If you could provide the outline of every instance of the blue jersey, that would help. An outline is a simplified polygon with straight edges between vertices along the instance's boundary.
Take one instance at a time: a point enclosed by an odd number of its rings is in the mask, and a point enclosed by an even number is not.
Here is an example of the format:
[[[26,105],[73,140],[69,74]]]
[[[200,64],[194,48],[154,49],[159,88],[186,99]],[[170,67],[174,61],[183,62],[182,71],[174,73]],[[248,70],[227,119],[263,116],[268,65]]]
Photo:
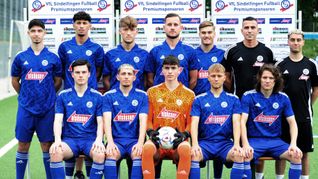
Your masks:
[[[91,65],[90,76],[88,82],[88,86],[91,88],[97,89],[98,81],[97,83],[96,71],[96,67],[102,67],[103,65],[103,57],[104,53],[103,49],[100,45],[93,42],[92,42],[90,38],[88,38],[84,44],[80,45],[77,44],[74,36],[72,39],[64,42],[59,46],[58,53],[60,58],[62,62],[63,67],[64,89],[66,89],[70,88],[74,86],[74,81],[71,75],[72,70],[71,68],[71,64],[76,60],[80,59],[84,59],[88,61]]]
[[[64,114],[63,121],[62,138],[66,137],[73,138],[83,138],[90,139],[94,140],[96,138],[97,126],[97,118],[98,116],[102,117],[102,96],[99,92],[92,88],[86,90],[83,96],[80,98],[74,88],[70,88],[60,92],[59,96],[57,98],[55,109],[55,113]]]
[[[238,97],[232,94],[223,91],[217,99],[210,90],[196,97],[193,103],[191,112],[191,116],[199,116],[198,137],[198,141],[205,140],[211,140],[228,139],[232,138],[233,133],[233,129],[232,118],[233,114],[241,114],[241,107],[240,102]]]
[[[182,41],[179,41],[174,49],[170,48],[166,41],[164,41],[163,44],[155,47],[150,51],[149,59],[148,59],[146,68],[146,72],[153,73],[154,73],[154,85],[157,85],[163,82],[164,82],[164,77],[162,73],[162,69],[163,59],[168,56],[172,55],[176,57],[180,60],[180,74],[178,77],[178,81],[179,81],[184,85],[189,88],[189,72],[192,70],[198,70],[200,66],[197,60],[195,52],[193,48],[189,46],[182,43]]]
[[[104,95],[103,100],[103,112],[112,112],[112,123],[111,121],[112,129],[112,134],[114,139],[119,138],[138,139],[139,135],[139,114],[143,113],[148,115],[148,99],[147,95],[144,91],[134,88],[132,88],[128,96],[124,96],[122,92],[121,92],[119,88],[114,89],[109,91]]]
[[[123,64],[129,64],[133,66],[135,70],[136,79],[133,84],[136,88],[144,90],[145,89],[144,82],[144,77],[146,62],[148,58],[148,53],[147,51],[140,48],[136,44],[130,51],[126,51],[122,46],[123,45],[118,45],[117,48],[111,50],[106,53],[104,57],[104,64],[103,75],[110,75],[110,88],[113,89],[119,87],[119,82],[116,77],[119,66]]]
[[[289,117],[294,115],[289,98],[286,94],[281,92],[277,93],[273,93],[269,98],[265,98],[263,94],[255,90],[251,90],[244,93],[241,104],[242,104],[242,113],[245,113],[249,115],[246,125],[247,129],[247,133],[248,137],[280,137],[281,133],[281,120],[285,118],[285,117]]]
[[[60,60],[57,55],[51,52],[46,48],[41,51],[39,55],[35,55],[31,47],[30,46],[27,50],[20,53],[16,56],[13,62],[11,72],[11,76],[16,77],[20,77],[21,81],[21,85],[19,95],[18,97],[19,105],[28,111],[35,115],[39,115],[41,116],[45,114],[54,106],[56,98],[56,93],[54,85],[54,77],[62,77],[62,69]]]
[[[197,95],[205,92],[209,90],[210,90],[210,84],[207,78],[208,78],[208,70],[210,66],[216,63],[221,63],[224,57],[224,50],[220,49],[219,49],[214,45],[212,49],[208,52],[207,53],[203,51],[201,47],[197,47],[199,48],[195,49],[197,58],[200,65],[200,68],[198,72],[198,76],[197,83],[194,89],[195,94]]]

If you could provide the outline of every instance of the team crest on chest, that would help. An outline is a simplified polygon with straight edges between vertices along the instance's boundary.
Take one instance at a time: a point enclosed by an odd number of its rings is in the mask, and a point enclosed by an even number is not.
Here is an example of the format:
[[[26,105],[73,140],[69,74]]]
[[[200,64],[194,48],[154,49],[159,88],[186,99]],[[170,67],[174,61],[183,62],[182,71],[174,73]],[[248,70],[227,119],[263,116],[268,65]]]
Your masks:
[[[177,105],[180,106],[181,106],[183,102],[181,101],[183,100],[177,99],[176,102]]]
[[[213,56],[211,59],[211,61],[215,63],[216,61],[217,63],[217,57]]]
[[[133,100],[132,103],[133,106],[137,106],[138,105],[138,101],[137,100]]]
[[[92,51],[91,50],[87,50],[86,53],[87,56],[91,56],[92,55]]]
[[[92,108],[93,104],[91,101],[88,101],[86,104],[87,108]]]
[[[262,67],[264,64],[263,59],[264,61],[263,56],[259,55],[260,56],[257,56],[255,63],[252,65],[255,67]]]
[[[135,56],[133,60],[134,60],[135,63],[138,63],[140,60],[141,59],[137,56]]]
[[[307,81],[309,78],[309,70],[305,68],[305,70],[304,68],[302,74],[299,78],[299,80],[303,80]]]
[[[228,103],[224,101],[221,103],[221,106],[222,108],[226,108],[228,105]]]
[[[42,64],[43,66],[47,66],[48,65],[48,61],[46,60],[42,60]]]
[[[274,109],[278,109],[279,107],[279,105],[276,101],[275,104],[274,102],[272,106]]]
[[[184,55],[183,54],[179,54],[178,57],[179,60],[183,60],[184,59]]]

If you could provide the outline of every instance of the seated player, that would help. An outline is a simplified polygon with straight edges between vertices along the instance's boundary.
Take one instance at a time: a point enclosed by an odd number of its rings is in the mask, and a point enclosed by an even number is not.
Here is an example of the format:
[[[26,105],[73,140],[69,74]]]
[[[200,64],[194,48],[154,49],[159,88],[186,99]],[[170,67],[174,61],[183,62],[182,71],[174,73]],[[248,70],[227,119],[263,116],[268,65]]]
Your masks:
[[[200,169],[199,162],[217,158],[221,159],[223,163],[230,162],[235,162],[231,171],[231,178],[242,178],[244,171],[244,160],[242,150],[240,146],[240,123],[241,105],[238,97],[223,90],[223,85],[226,78],[225,73],[225,68],[220,64],[212,64],[208,70],[208,79],[211,86],[210,90],[196,97],[192,105],[191,118],[192,119],[191,124],[192,150],[191,152],[192,156],[192,160],[190,176],[191,179],[195,179],[200,178]],[[249,175],[251,175],[249,161],[246,164]]]
[[[252,157],[256,160],[263,156],[269,156],[278,159],[286,159],[290,161],[289,179],[290,178],[300,179],[301,170],[302,166],[301,165],[302,151],[296,146],[297,132],[297,126],[294,115],[289,98],[285,93],[280,92],[282,88],[282,83],[283,81],[279,70],[272,65],[267,64],[263,65],[257,75],[257,80],[256,89],[244,93],[241,103],[242,104],[241,133],[243,147],[246,159]],[[290,128],[291,141],[289,145],[280,138],[281,134],[281,123],[285,118],[285,116]]]
[[[90,179],[101,179],[103,175],[105,152],[105,148],[103,142],[103,130],[102,107],[102,97],[100,93],[92,88],[88,88],[88,79],[90,75],[90,65],[88,61],[79,59],[72,64],[72,76],[75,82],[74,87],[61,91],[57,99],[55,112],[54,131],[55,140],[50,149],[50,153],[51,161],[50,166],[52,178],[57,179],[65,179],[65,173],[62,161],[73,157],[77,157],[82,153],[93,159],[93,163],[90,174]]]
[[[103,98],[103,115],[105,123],[104,128],[106,132],[107,142],[105,167],[104,171],[105,175],[105,179],[113,179],[118,177],[117,175],[116,162],[123,158],[130,157],[133,162],[131,174],[131,179],[137,179],[142,178],[141,163],[141,155],[146,133],[147,118],[148,112],[148,99],[147,94],[143,91],[133,87],[133,83],[136,78],[133,65],[123,64],[118,69],[117,78],[119,82],[119,86],[107,92]]]
[[[155,178],[155,165],[162,161],[163,158],[171,159],[178,165],[177,174],[177,179],[188,178],[191,164],[191,148],[189,143],[187,140],[190,136],[190,116],[191,106],[194,99],[194,93],[177,80],[180,70],[180,63],[177,57],[169,55],[163,61],[162,71],[165,79],[165,82],[153,87],[148,90],[149,108],[147,128],[148,128],[147,133],[149,140],[144,144],[142,156],[142,163],[143,177],[146,179]],[[173,149],[165,149],[159,148],[158,128],[163,127],[164,126],[169,126],[175,128],[179,131],[176,135],[177,138],[174,140]]]

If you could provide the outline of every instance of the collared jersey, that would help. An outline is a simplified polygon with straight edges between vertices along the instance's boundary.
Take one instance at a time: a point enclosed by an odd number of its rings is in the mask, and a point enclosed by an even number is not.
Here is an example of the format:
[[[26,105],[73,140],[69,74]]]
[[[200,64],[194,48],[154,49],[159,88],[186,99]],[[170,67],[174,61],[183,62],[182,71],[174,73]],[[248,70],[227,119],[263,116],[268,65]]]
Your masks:
[[[273,54],[271,50],[259,41],[257,46],[253,48],[248,48],[242,43],[244,42],[240,42],[228,48],[224,55],[224,59],[221,64],[225,67],[227,72],[231,72],[234,71],[234,87],[235,93],[240,99],[245,91],[254,89],[256,82],[256,77],[257,73],[262,66],[267,63],[274,64]]]
[[[128,96],[124,96],[119,87],[109,91],[103,96],[103,112],[111,112],[112,116],[111,126],[112,128],[112,132],[113,138],[119,138],[138,139],[139,135],[140,122],[139,117],[140,114],[148,114],[148,98],[146,92],[135,88],[132,88]]]
[[[144,77],[146,62],[148,58],[148,52],[138,47],[137,43],[130,51],[126,51],[122,46],[123,45],[119,45],[115,48],[107,52],[104,56],[104,62],[103,75],[110,75],[110,88],[113,89],[119,87],[119,82],[116,77],[118,69],[119,69],[120,65],[125,64],[129,64],[133,66],[135,70],[136,79],[133,84],[136,88],[140,89],[145,90],[144,81]]]
[[[208,91],[196,97],[193,103],[192,107],[191,116],[195,116],[199,117],[198,134],[198,141],[203,140],[228,139],[232,138],[233,134],[233,127],[232,120],[233,114],[241,114],[241,107],[240,102],[238,97],[230,93],[222,92],[219,97],[215,97],[211,91]]]
[[[247,137],[281,137],[281,122],[287,118],[294,115],[289,98],[285,93],[281,92],[277,93],[273,93],[269,98],[264,97],[262,93],[255,90],[251,90],[244,93],[242,97],[241,103],[242,107],[242,113],[248,114],[248,119],[246,124],[247,130]]]
[[[296,120],[299,124],[299,122],[311,122],[313,114],[311,103],[311,93],[312,88],[318,86],[318,69],[317,62],[304,56],[301,61],[297,62],[293,61],[288,57],[280,61],[275,64],[280,68],[280,70],[284,79],[284,87],[283,91],[288,95],[292,103],[292,106],[295,113]]]
[[[94,140],[96,138],[97,128],[97,117],[102,117],[102,96],[99,92],[92,88],[89,88],[85,91],[83,96],[79,97],[77,94],[74,87],[61,91],[57,98],[55,109],[55,114],[63,114],[63,121],[62,138],[66,137],[73,138],[83,138],[90,139]]]
[[[190,131],[191,120],[190,115],[192,103],[195,96],[193,92],[182,84],[180,82],[177,88],[171,91],[166,87],[165,82],[158,85],[153,87],[152,87],[147,91],[149,100],[148,126],[148,128],[155,129],[159,127],[168,126],[175,128],[177,128],[181,131],[185,130]]]
[[[204,52],[201,47],[199,47],[195,49],[197,58],[200,65],[200,68],[198,72],[198,76],[197,83],[194,89],[195,94],[197,95],[205,92],[209,90],[210,90],[210,84],[208,80],[208,68],[212,65],[216,63],[221,63],[224,57],[224,50],[220,49],[219,49],[214,45],[212,49],[208,52]]]
[[[39,55],[35,55],[31,47],[30,46],[27,50],[20,53],[16,56],[12,64],[11,72],[11,76],[16,77],[20,77],[21,81],[21,85],[19,95],[18,97],[19,105],[25,109],[33,114],[41,116],[45,114],[54,106],[56,98],[56,93],[54,85],[54,77],[62,77],[62,68],[60,60],[57,55],[49,51],[46,47],[41,51]]]
[[[154,73],[154,85],[157,85],[163,82],[164,82],[164,77],[162,71],[163,62],[164,58],[170,55],[172,55],[178,58],[180,62],[180,69],[181,73],[178,77],[178,81],[185,85],[187,87],[189,87],[189,72],[192,70],[198,70],[200,66],[197,60],[195,52],[193,48],[189,46],[182,43],[182,41],[179,41],[174,49],[170,48],[166,41],[164,41],[163,44],[155,47],[150,51],[149,57],[146,68],[146,72]]]
[[[77,44],[74,36],[72,39],[64,42],[59,46],[58,53],[60,58],[62,62],[63,67],[64,89],[66,89],[70,88],[74,86],[74,80],[71,75],[72,71],[71,66],[74,61],[79,59],[83,59],[87,60],[90,64],[91,65],[90,76],[88,82],[88,86],[92,88],[97,89],[98,81],[97,83],[96,71],[96,67],[103,67],[103,60],[104,50],[99,44],[92,42],[90,38],[87,39],[84,44],[80,45]]]

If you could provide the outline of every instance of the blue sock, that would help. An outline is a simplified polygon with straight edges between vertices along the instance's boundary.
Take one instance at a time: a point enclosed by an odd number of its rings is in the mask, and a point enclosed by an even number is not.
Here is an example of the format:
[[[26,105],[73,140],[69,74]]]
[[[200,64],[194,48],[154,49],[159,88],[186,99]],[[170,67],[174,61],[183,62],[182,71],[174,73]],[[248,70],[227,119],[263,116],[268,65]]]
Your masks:
[[[244,169],[244,163],[234,162],[231,172],[230,177],[232,179],[241,179],[243,177]]]
[[[63,162],[51,162],[50,165],[51,177],[55,179],[64,179],[65,177],[64,167]]]
[[[290,163],[289,175],[289,179],[298,179],[300,178],[302,169],[302,165],[300,164],[298,164]]]
[[[66,176],[68,176],[73,177],[73,174],[75,166],[75,157],[70,158],[72,159],[65,160],[65,170]]]
[[[116,160],[110,159],[106,159],[104,169],[104,173],[105,179],[117,179],[117,175]]]
[[[191,167],[189,177],[191,179],[196,179],[200,178],[200,169],[199,162],[197,161],[191,161]]]
[[[87,177],[90,177],[90,174],[93,162],[90,160],[85,158],[85,162],[86,174]]]
[[[214,178],[222,178],[223,167],[223,163],[221,159],[217,158],[213,160],[213,164]]]
[[[50,166],[50,156],[48,152],[43,152],[43,161],[45,169],[46,175],[46,179],[51,179]]]
[[[90,175],[90,179],[102,179],[103,175],[104,165],[104,163],[97,163],[95,161],[91,167]]]
[[[141,159],[134,159],[133,161],[131,175],[131,179],[138,179],[142,178],[142,172],[141,163]]]
[[[24,177],[26,167],[28,162],[28,158],[29,158],[28,152],[24,153],[25,152],[16,152],[16,179],[23,179]]]
[[[252,178],[252,173],[251,169],[250,162],[245,161],[244,164],[244,174],[243,178],[250,179]]]

